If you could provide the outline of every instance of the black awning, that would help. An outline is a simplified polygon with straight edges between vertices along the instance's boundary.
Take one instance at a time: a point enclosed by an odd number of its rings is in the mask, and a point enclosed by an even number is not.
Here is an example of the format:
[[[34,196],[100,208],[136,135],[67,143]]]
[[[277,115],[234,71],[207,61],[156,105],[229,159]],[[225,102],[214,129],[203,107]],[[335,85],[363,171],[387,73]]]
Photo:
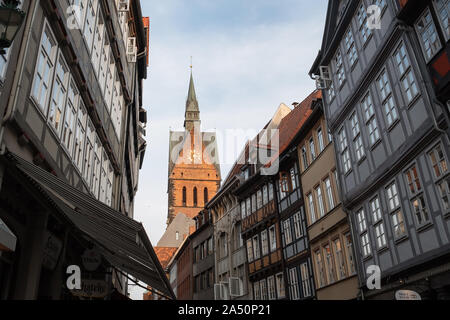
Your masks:
[[[13,154],[8,152],[5,157],[38,188],[73,224],[83,234],[98,247],[105,258],[111,265],[125,272],[143,282],[167,296],[174,298],[173,291],[156,255],[142,224],[109,207],[91,196],[75,188],[52,174],[33,164]]]

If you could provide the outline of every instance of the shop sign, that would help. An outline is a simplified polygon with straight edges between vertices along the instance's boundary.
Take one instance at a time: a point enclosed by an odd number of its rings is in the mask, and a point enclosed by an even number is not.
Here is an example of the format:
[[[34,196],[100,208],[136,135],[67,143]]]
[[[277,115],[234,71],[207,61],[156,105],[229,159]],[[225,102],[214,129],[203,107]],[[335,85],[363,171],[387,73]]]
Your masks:
[[[406,301],[404,300],[413,301],[417,301],[422,300],[420,295],[416,292],[408,290],[400,290],[395,293],[396,300],[401,300]]]
[[[97,270],[101,264],[101,254],[95,249],[91,249],[93,250],[86,249],[82,256],[82,262],[84,267],[87,271],[92,272]]]
[[[94,280],[82,279],[81,282],[81,290],[71,290],[72,294],[75,296],[83,297],[88,298],[105,298],[108,294],[108,285],[106,281],[102,280]]]

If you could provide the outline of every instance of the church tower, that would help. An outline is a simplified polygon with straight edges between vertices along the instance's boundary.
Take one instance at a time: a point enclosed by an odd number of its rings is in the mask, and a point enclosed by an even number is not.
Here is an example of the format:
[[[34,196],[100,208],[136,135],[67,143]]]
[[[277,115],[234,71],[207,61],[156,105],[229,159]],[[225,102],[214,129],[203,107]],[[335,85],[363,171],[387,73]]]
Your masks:
[[[200,111],[195,90],[193,76],[191,71],[188,93],[185,109],[184,131],[171,131],[169,144],[168,201],[167,229],[157,246],[172,247],[179,247],[183,241],[192,231],[194,224],[193,218],[203,209],[208,201],[214,197],[220,187],[221,177],[216,138],[215,133],[201,131]]]

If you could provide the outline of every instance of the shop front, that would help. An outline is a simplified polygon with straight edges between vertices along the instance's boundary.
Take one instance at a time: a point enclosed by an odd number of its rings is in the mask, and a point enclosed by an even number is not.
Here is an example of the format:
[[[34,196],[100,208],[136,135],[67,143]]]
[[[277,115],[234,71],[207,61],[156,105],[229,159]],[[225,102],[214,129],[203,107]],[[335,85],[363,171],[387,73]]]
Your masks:
[[[0,156],[0,163],[2,174],[0,194],[0,299],[36,300],[104,300],[127,299],[127,282],[123,279],[140,280],[170,298],[174,296],[167,278],[161,267],[143,226],[139,223],[114,210],[90,196],[69,185],[49,172],[10,153]]]

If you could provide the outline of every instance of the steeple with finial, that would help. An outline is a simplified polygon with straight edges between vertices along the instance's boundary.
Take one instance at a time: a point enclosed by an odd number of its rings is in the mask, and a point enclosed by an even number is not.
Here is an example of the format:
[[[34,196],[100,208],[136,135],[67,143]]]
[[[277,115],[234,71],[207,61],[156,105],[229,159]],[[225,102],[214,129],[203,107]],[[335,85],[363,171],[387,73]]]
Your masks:
[[[186,107],[185,118],[184,126],[187,131],[191,131],[195,127],[200,125],[200,113],[194,85],[192,70],[192,62],[191,60],[190,70],[191,68],[190,81],[188,95],[186,103]]]

